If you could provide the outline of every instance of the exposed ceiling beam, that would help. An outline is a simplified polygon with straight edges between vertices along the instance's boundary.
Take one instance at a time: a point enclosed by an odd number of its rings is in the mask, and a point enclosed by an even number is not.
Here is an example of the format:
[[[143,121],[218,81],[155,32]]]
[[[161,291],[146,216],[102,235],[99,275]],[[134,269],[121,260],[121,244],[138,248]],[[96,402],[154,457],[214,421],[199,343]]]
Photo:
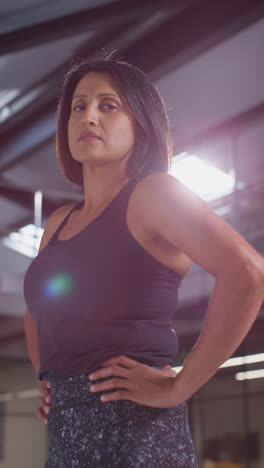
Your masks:
[[[102,29],[110,26],[116,28],[121,27],[124,22],[128,20],[137,22],[143,16],[153,13],[161,8],[159,0],[145,0],[143,4],[141,0],[120,0],[114,1],[104,0],[92,1],[86,2],[78,0],[74,2],[67,0],[61,0],[54,3],[46,2],[43,4],[21,10],[16,13],[9,13],[3,16],[1,20],[0,33],[0,54],[7,54],[38,45],[85,32],[90,28],[90,30]],[[162,8],[167,7],[175,8],[175,1],[171,0],[164,0],[162,3]],[[185,4],[188,0],[180,0],[178,5]]]
[[[36,150],[44,144],[46,144],[49,140],[54,138],[56,123],[56,114],[53,110],[37,120],[32,121],[27,127],[19,130],[5,143],[1,145],[0,173],[9,168],[23,158],[31,155],[32,150]]]
[[[263,0],[231,0],[224,2],[214,2],[211,0],[199,0],[192,3],[167,22],[154,30],[149,34],[138,44],[133,44],[133,48],[126,49],[125,52],[128,56],[136,60],[139,67],[151,74],[152,79],[156,80],[214,46],[220,42],[237,33],[251,24],[259,20],[264,14],[264,5]],[[148,52],[155,49],[155,53]]]
[[[245,110],[245,111],[220,123],[201,132],[181,139],[177,136],[175,139],[174,150],[174,154],[178,154],[184,151],[190,152],[193,150],[197,151],[200,145],[203,145],[206,140],[207,144],[217,139],[230,136],[234,138],[242,132],[247,127],[249,123],[255,123],[258,121],[263,120],[264,114],[264,100],[255,106]]]
[[[23,123],[34,110],[34,106],[38,106],[38,114],[41,106],[46,105],[50,102],[55,106],[56,97],[60,94],[63,76],[69,68],[70,56],[66,62],[61,65],[37,82],[32,86],[16,96],[0,110],[0,134],[4,134],[10,130],[17,122],[20,123],[20,116],[23,111]],[[141,14],[140,19],[136,22],[128,18],[127,21],[123,21],[119,28],[105,27],[103,31],[100,31],[88,40],[83,42],[75,51],[74,56],[91,58],[101,50],[106,54],[106,50],[112,51],[122,43],[123,47],[127,46],[137,40],[143,35],[155,27],[166,21],[170,12],[167,10],[162,10],[149,15]]]
[[[25,7],[19,8],[13,11],[2,14],[0,29],[1,34],[5,33],[9,33],[24,29],[33,25],[41,24],[64,17],[85,11],[87,11],[87,0],[75,0],[73,3],[72,0],[56,0],[56,2],[52,4],[49,2],[45,1],[40,4],[32,5],[29,7]],[[89,0],[89,9],[92,9],[96,7],[103,7],[112,3],[112,0]]]

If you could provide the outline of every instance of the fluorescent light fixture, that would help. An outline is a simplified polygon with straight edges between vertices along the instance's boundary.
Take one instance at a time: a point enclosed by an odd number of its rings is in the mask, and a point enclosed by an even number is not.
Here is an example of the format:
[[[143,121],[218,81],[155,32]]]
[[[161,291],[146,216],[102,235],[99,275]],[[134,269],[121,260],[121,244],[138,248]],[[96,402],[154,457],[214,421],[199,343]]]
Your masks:
[[[0,394],[0,402],[6,402],[19,399],[23,399],[39,397],[39,390],[36,388],[32,388],[34,389],[29,389],[12,393],[8,392],[6,393]]]
[[[3,89],[5,90],[0,90],[0,108],[4,107],[6,105],[18,95],[20,90],[18,89]]]
[[[15,98],[17,97],[19,93],[19,89],[6,89],[0,91],[0,123],[1,123],[8,119],[11,113],[11,110],[8,104]]]
[[[173,157],[170,173],[178,179],[191,190],[199,195],[203,199],[208,202],[229,194],[234,191],[235,181],[233,176],[203,161],[197,157],[186,152],[185,152]]]
[[[2,242],[5,246],[22,254],[29,257],[34,258],[37,254],[43,232],[43,228],[38,227],[33,224],[29,224],[19,229],[19,231],[11,233],[7,236],[3,238]]]
[[[221,368],[228,367],[240,366],[241,365],[256,363],[260,362],[264,362],[264,353],[258,353],[260,354],[249,355],[240,357],[236,357],[228,359],[228,360],[221,365]]]
[[[260,370],[255,370],[243,372],[238,373],[235,375],[235,379],[240,381],[247,380],[255,379],[260,378],[264,378],[264,369],[258,369]]]
[[[19,96],[19,90],[15,89],[1,95],[0,96],[0,123],[5,122],[9,118],[18,112],[24,109],[25,106],[29,104],[40,95],[40,93],[44,85],[37,88]],[[11,101],[15,98],[18,98],[13,102]]]
[[[17,392],[16,391],[15,397],[18,399],[23,399],[35,397],[39,397],[39,390],[37,389],[27,389],[29,390],[25,390]]]
[[[2,393],[4,394],[0,394],[0,402],[5,402],[10,401],[14,399],[14,397],[12,393]]]
[[[258,354],[250,355],[239,357],[230,358],[219,367],[221,368],[230,367],[234,367],[247,364],[251,364],[260,362],[264,362],[264,353],[260,353]],[[183,366],[179,366],[177,367],[173,367],[173,369],[177,371],[175,372],[180,372]],[[251,371],[254,372],[256,371]]]

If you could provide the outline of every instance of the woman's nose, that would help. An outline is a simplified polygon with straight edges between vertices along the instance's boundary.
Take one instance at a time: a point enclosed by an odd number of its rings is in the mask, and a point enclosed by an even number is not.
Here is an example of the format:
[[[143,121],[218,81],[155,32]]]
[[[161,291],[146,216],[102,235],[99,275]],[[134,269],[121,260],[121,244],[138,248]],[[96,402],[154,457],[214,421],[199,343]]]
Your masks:
[[[85,112],[84,112],[82,121],[82,125],[92,124],[93,125],[97,125],[98,123],[98,118],[97,114],[95,110],[92,106],[88,107],[87,107]]]

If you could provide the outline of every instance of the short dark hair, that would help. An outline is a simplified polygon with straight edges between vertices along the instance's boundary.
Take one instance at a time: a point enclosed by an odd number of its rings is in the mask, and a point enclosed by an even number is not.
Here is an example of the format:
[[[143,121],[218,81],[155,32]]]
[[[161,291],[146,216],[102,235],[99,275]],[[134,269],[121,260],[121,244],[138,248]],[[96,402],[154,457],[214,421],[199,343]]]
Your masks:
[[[68,122],[71,111],[72,97],[75,89],[80,80],[89,72],[107,72],[113,76],[120,88],[127,102],[130,111],[133,116],[135,124],[135,144],[127,163],[127,177],[133,178],[155,172],[168,172],[172,155],[172,143],[168,119],[163,101],[159,93],[146,74],[138,68],[117,58],[111,54],[106,57],[93,59],[77,59],[70,69],[66,74],[58,107],[56,143],[58,161],[65,177],[76,186],[83,187],[83,179],[82,164],[74,159],[70,152],[68,140]]]

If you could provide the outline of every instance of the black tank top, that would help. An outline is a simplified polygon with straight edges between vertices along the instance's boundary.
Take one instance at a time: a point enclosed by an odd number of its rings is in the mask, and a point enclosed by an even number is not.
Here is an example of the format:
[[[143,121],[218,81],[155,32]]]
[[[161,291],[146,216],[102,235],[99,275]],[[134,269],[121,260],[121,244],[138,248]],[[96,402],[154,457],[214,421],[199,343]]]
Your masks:
[[[39,353],[41,366],[38,376],[40,380],[58,376],[68,376],[91,372],[98,368],[103,361],[112,356],[122,354],[146,364],[154,366],[172,364],[178,349],[178,340],[172,325],[178,301],[178,288],[181,282],[182,277],[159,262],[146,251],[133,237],[126,224],[126,212],[129,198],[138,180],[130,180],[113,199],[96,219],[91,222],[80,232],[69,239],[62,241],[58,240],[58,234],[74,210],[82,205],[84,201],[76,204],[60,225],[48,243],[31,263],[24,278],[24,295],[27,306],[37,325],[39,341]]]

